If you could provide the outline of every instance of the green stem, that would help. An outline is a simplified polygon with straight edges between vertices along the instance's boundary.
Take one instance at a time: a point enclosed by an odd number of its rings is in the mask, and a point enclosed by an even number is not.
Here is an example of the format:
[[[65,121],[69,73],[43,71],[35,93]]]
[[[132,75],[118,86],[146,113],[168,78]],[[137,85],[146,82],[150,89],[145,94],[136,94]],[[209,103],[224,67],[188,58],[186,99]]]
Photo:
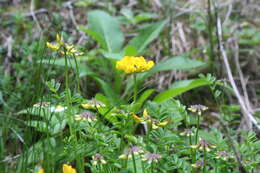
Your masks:
[[[215,173],[218,173],[218,162],[219,161],[215,160]]]
[[[154,164],[152,160],[151,167],[151,173],[155,172],[154,171]]]
[[[200,115],[198,115],[197,118],[197,126],[196,133],[195,144],[199,143],[198,142],[198,134],[200,122]]]
[[[77,88],[79,95],[80,93],[80,82],[79,73],[78,64],[75,56],[73,53],[73,58],[75,62],[76,68],[76,72],[77,84]]]
[[[134,153],[132,151],[132,157],[134,169],[134,173],[137,173],[137,169],[136,164]]]
[[[137,79],[136,74],[133,74],[134,82],[134,91],[133,102],[136,103],[137,93],[137,86],[138,88],[137,83]]]
[[[194,153],[192,148],[190,148],[190,153],[192,161],[192,163],[194,163],[196,159],[194,154],[192,153]],[[189,144],[191,147],[192,143],[192,138],[190,134],[189,139]]]
[[[203,157],[204,157],[203,164],[203,173],[206,173],[206,153],[207,155],[206,150],[204,147],[203,152],[204,152]]]
[[[142,173],[146,173],[145,172],[144,162],[142,161],[141,161]]]

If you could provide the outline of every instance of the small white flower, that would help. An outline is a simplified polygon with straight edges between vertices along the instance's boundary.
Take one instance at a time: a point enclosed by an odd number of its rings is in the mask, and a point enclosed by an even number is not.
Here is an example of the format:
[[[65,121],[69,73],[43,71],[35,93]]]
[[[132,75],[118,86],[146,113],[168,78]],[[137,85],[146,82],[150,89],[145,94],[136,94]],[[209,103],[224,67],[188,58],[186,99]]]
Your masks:
[[[51,106],[50,111],[53,112],[62,112],[68,108],[66,107],[64,107],[60,105],[56,105],[58,106],[52,107]]]

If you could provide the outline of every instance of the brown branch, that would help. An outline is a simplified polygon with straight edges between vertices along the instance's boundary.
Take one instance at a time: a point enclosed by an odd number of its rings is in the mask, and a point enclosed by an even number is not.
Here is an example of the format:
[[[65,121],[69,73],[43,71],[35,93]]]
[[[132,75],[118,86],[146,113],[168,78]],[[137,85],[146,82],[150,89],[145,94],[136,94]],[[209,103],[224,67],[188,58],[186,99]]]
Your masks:
[[[218,44],[222,58],[223,58],[224,64],[227,71],[228,78],[234,91],[235,95],[237,98],[241,107],[243,115],[247,117],[256,127],[259,131],[260,129],[260,127],[258,123],[259,123],[255,118],[250,112],[245,105],[246,105],[244,100],[240,93],[239,94],[238,88],[234,80],[234,78],[232,74],[226,51],[224,47],[222,32],[221,18],[217,17],[217,30]]]

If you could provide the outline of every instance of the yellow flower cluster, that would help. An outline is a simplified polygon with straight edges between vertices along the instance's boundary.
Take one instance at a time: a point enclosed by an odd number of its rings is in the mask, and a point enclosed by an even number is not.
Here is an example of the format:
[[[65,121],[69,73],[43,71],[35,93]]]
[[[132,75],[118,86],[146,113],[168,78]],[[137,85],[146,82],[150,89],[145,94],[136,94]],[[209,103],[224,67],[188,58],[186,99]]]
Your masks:
[[[122,70],[127,74],[137,73],[142,72],[148,71],[150,69],[154,66],[154,62],[153,61],[149,61],[145,60],[145,58],[141,56],[142,57],[127,56],[123,56],[125,57],[121,60],[117,61],[116,66],[117,69]]]
[[[63,164],[62,171],[63,169],[63,173],[77,173],[76,169],[74,169],[71,165],[65,164]],[[44,173],[44,169],[42,168],[41,167],[38,171],[38,173]]]
[[[83,54],[83,53],[77,50],[74,46],[75,45],[68,45],[63,42],[61,37],[57,34],[56,37],[56,42],[58,43],[54,44],[50,43],[51,42],[46,42],[47,47],[54,51],[59,51],[61,54],[66,55],[64,54],[69,55],[73,55],[78,56]]]

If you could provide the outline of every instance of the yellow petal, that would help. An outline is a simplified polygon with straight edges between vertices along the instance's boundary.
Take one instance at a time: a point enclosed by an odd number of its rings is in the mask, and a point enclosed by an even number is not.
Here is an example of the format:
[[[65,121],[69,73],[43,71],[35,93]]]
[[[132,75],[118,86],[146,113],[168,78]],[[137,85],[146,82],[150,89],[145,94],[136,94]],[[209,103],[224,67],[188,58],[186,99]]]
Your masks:
[[[55,51],[57,51],[59,48],[59,46],[54,44],[49,43],[51,42],[46,42],[47,47]]]
[[[108,163],[103,159],[101,159],[101,163],[104,164]]]
[[[143,122],[142,118],[141,118],[134,114],[132,114],[132,116],[136,123],[137,122],[138,123]]]
[[[196,149],[200,146],[196,145],[191,145],[190,148],[195,149]]]
[[[161,127],[165,126],[169,123],[168,119],[167,121],[164,121],[157,124],[157,125]]]
[[[92,164],[95,166],[97,165],[97,161],[95,159],[95,162],[94,160]]]
[[[127,157],[127,155],[125,154],[123,154],[119,156],[119,159],[126,159]]]
[[[42,168],[41,167],[38,171],[38,173],[44,173],[44,169]]]
[[[143,112],[143,116],[146,117],[148,116],[148,113],[146,107]]]
[[[197,164],[191,164],[192,167],[197,168],[198,167]]]
[[[80,115],[76,115],[74,119],[75,121],[79,121],[83,119]]]
[[[64,45],[64,43],[61,38],[59,34],[56,34],[56,40],[59,45]]]
[[[93,109],[94,107],[94,105],[86,103],[87,104],[81,104],[81,106],[85,109]]]
[[[76,170],[74,168],[73,169],[71,165],[63,164],[63,173],[76,173]]]
[[[153,123],[152,124],[152,129],[158,129],[159,127]]]

